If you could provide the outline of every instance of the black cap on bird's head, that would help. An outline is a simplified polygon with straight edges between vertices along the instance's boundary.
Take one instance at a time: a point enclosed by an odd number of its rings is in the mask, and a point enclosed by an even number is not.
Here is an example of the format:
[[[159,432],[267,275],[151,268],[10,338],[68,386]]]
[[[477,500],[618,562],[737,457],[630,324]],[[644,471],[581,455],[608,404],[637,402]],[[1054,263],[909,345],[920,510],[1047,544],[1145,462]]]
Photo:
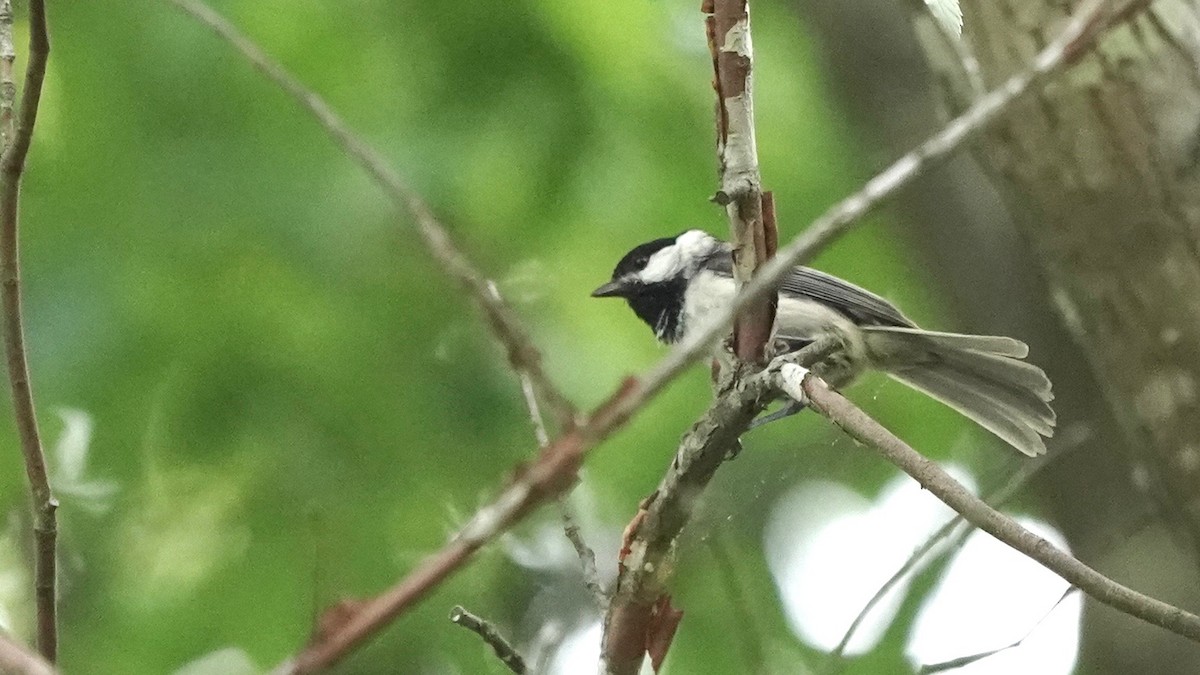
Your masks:
[[[675,237],[657,239],[637,246],[625,255],[613,270],[612,280],[593,291],[592,297],[620,297],[625,299],[637,315],[652,328],[659,339],[670,343],[681,338],[684,296],[689,279],[695,275],[713,255],[722,251],[723,243],[700,230],[689,230]]]
[[[653,255],[666,248],[675,244],[677,238],[671,237],[657,239],[639,245],[626,254],[618,263],[614,269],[611,280],[592,292],[592,297],[629,297],[637,293],[639,289],[643,288],[648,285],[640,279],[640,275],[645,271],[648,263]]]
[[[661,238],[638,245],[624,256],[614,269],[611,281],[594,290],[591,297],[623,297],[627,299],[645,292],[651,292],[665,284],[672,284],[689,278],[699,267],[720,245],[719,241],[700,230],[688,230],[675,237]]]

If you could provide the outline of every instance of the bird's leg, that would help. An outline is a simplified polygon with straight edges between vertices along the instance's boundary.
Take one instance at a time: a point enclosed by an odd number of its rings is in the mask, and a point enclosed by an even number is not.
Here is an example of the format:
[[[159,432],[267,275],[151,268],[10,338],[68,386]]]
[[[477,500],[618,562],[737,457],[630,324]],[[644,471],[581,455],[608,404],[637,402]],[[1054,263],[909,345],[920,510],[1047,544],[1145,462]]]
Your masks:
[[[770,346],[775,353],[771,367],[776,367],[783,362],[796,363],[812,370],[816,374],[823,377],[827,374],[840,375],[840,371],[847,370],[851,367],[846,356],[847,346],[844,336],[830,333],[812,339],[790,338],[776,338]],[[748,427],[747,431],[794,415],[805,409],[805,405],[793,400],[788,400],[782,407],[773,412],[756,418]]]
[[[749,431],[761,426],[796,414],[802,411],[806,407],[802,404],[793,400],[789,400],[783,407],[771,413],[760,416],[751,422],[747,429]]]

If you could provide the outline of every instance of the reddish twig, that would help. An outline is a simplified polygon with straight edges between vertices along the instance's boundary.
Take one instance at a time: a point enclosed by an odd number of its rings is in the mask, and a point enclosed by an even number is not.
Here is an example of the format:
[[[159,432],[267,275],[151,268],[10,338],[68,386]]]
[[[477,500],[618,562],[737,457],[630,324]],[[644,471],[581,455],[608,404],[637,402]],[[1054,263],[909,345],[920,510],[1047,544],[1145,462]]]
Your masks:
[[[586,452],[626,422],[634,410],[645,403],[647,391],[639,381],[632,378],[605,403],[578,425],[543,449],[531,464],[519,470],[508,486],[490,503],[479,510],[445,547],[426,559],[394,586],[378,596],[364,601],[337,626],[329,627],[320,638],[279,668],[278,673],[312,673],[333,665],[356,647],[422,599],[445,578],[463,566],[478,549],[542,504],[559,496],[574,484]]]
[[[772,209],[770,220],[766,218],[756,145],[753,106],[753,54],[748,0],[705,0],[702,7],[705,17],[706,34],[714,71],[713,85],[716,95],[716,143],[721,185],[713,199],[725,207],[730,226],[735,279],[739,287],[745,284],[775,252],[777,237]],[[741,361],[763,365],[774,322],[775,303],[773,298],[765,296],[748,304],[738,315],[733,329],[733,351]]]
[[[0,277],[3,299],[5,356],[14,410],[15,421],[31,491],[34,520],[35,555],[35,596],[37,615],[37,646],[40,653],[53,664],[57,656],[56,573],[57,503],[50,488],[44,454],[39,434],[25,346],[22,314],[19,254],[19,202],[21,181],[35,126],[50,47],[44,1],[30,0],[30,21],[29,59],[15,130],[5,132],[9,141],[0,157]],[[9,82],[3,84],[3,93],[7,96],[11,82],[11,62],[4,58]],[[11,125],[11,107],[4,124]],[[11,20],[11,9],[6,15]]]

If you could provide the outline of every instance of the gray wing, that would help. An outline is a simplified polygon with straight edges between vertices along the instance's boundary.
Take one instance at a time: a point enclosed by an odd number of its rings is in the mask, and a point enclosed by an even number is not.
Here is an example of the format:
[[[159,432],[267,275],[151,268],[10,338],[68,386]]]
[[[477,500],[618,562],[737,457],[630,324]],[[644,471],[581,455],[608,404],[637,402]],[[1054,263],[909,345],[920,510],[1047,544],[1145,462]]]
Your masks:
[[[893,304],[881,297],[856,285],[829,274],[811,268],[795,266],[780,285],[780,293],[809,298],[829,305],[861,325],[915,327],[914,323],[902,314]],[[715,272],[732,276],[732,260],[727,250],[706,261],[705,267]]]
[[[780,288],[781,292],[812,298],[828,304],[862,325],[915,327],[914,323],[902,314],[893,304],[881,297],[856,285],[829,274],[811,268],[796,266],[785,278]]]

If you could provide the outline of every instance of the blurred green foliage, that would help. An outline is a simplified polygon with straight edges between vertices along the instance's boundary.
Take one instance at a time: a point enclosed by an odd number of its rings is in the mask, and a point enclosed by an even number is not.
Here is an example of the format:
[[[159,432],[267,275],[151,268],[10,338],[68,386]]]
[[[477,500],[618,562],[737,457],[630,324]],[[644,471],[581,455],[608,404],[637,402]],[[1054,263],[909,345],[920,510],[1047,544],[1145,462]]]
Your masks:
[[[316,607],[380,591],[433,549],[535,448],[518,387],[471,306],[429,260],[405,220],[294,104],[206,30],[161,3],[53,3],[49,4],[54,51],[24,192],[22,247],[32,374],[48,447],[63,430],[54,410],[77,407],[94,418],[87,475],[119,482],[120,491],[99,515],[64,497],[62,507],[62,664],[68,673],[167,673],[217,648],[240,647],[260,666],[271,666],[305,642]],[[508,3],[260,0],[214,4],[333,105],[412,181],[483,269],[496,277],[530,324],[553,375],[583,407],[599,402],[627,373],[649,367],[664,351],[622,305],[586,297],[632,244],[692,227],[725,232],[722,213],[705,199],[715,189],[710,68],[695,2],[518,0]],[[871,493],[892,471],[813,419],[798,418],[748,437],[746,452],[718,476],[709,502],[683,543],[676,603],[688,611],[669,665],[675,673],[740,671],[724,583],[702,539],[719,529],[758,618],[761,643],[784,664],[814,657],[786,631],[762,557],[759,526],[774,494],[807,476],[833,477]],[[756,5],[758,139],[766,184],[776,192],[784,238],[791,236],[864,177],[853,135],[825,90],[818,51],[785,4]],[[480,643],[445,620],[449,606],[459,602],[528,640],[538,628],[528,600],[544,581],[493,548],[340,668],[341,672],[501,672]],[[585,475],[596,521],[619,529],[658,480],[678,438],[709,399],[705,373],[698,368],[592,455]],[[892,297],[920,321],[947,326],[884,215],[829,249],[818,264]],[[875,379],[858,387],[856,397],[914,444],[936,455],[983,436],[930,402]],[[10,419],[0,422],[0,508],[25,518],[25,482]],[[29,606],[15,589],[2,599],[21,631],[27,630]],[[877,667],[898,668],[901,643],[889,638]],[[16,566],[26,558],[2,552],[0,564]]]

